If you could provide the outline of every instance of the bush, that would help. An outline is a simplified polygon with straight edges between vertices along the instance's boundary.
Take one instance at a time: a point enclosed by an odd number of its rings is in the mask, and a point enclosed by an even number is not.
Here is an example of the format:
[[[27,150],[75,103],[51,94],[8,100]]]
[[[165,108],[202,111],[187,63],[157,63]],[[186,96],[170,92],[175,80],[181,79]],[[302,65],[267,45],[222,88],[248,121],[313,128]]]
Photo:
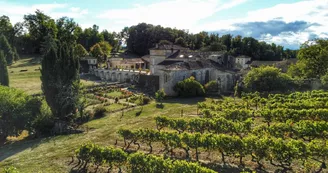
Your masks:
[[[218,85],[217,81],[213,80],[211,81],[206,84],[205,83],[205,88],[206,92],[217,92],[219,88],[218,89]]]
[[[245,85],[246,88],[251,91],[267,92],[276,91],[283,92],[294,88],[294,83],[292,79],[289,75],[286,74],[281,72],[278,68],[267,66],[262,66],[258,68],[252,68],[248,73],[244,79],[243,81]]]
[[[39,116],[38,114],[36,118],[32,123],[32,127],[33,127],[36,134],[34,135],[38,136],[42,135],[42,136],[46,135],[50,135],[52,130],[54,126],[54,119],[52,115],[51,111],[48,105],[47,105],[45,101],[43,101],[41,106]]]
[[[103,106],[97,106],[94,110],[94,117],[96,118],[100,118],[105,116],[106,108]]]
[[[19,172],[15,167],[11,166],[6,168],[2,171],[5,173],[19,173]]]
[[[6,87],[0,85],[0,140],[4,140],[8,136],[15,136],[20,134],[24,130],[32,130],[33,128],[31,122],[33,122],[35,118],[40,112],[40,108],[41,104],[40,100],[28,95],[22,91],[17,89]]]
[[[164,90],[165,89],[160,89],[162,90],[158,90],[155,94],[156,101],[161,103],[162,105],[162,100],[165,98],[166,94]]]
[[[204,96],[205,95],[205,91],[203,86],[197,81],[195,79],[192,75],[191,77],[177,83],[174,87],[174,91],[178,93],[179,96],[186,97]]]
[[[134,103],[138,105],[144,105],[148,104],[151,100],[149,97],[143,95],[137,96],[136,96],[130,99],[134,100]]]

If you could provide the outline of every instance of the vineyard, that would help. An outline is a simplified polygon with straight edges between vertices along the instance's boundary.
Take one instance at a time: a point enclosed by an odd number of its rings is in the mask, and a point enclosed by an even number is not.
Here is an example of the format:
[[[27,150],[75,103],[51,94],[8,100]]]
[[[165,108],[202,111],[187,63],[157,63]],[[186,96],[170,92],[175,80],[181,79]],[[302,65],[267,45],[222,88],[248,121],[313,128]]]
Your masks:
[[[253,172],[327,172],[326,163],[328,156],[328,92],[320,91],[312,91],[310,92],[296,92],[288,95],[274,94],[263,96],[258,93],[246,94],[240,99],[228,98],[197,103],[197,116],[174,118],[167,116],[156,116],[153,120],[156,126],[149,128],[130,129],[126,127],[121,128],[116,132],[119,136],[115,143],[117,149],[103,147],[92,144],[82,145],[75,154],[79,161],[74,168],[81,169],[91,167],[98,171],[98,167],[104,170],[110,170],[114,167],[120,171],[129,172],[221,172],[223,167],[237,167],[240,171]]]

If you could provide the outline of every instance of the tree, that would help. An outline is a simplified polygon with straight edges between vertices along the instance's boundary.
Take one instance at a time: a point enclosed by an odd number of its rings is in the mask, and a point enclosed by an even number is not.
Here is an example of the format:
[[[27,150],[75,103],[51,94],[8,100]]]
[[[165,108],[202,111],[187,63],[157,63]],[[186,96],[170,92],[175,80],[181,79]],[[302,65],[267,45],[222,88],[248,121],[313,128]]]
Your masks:
[[[205,95],[205,91],[203,86],[197,81],[195,79],[192,75],[191,77],[177,83],[174,87],[174,91],[178,93],[179,96],[186,97],[204,96]]]
[[[243,81],[245,85],[245,87],[251,91],[267,92],[278,91],[284,92],[290,89],[292,89],[293,85],[292,78],[288,75],[284,73],[283,73],[277,68],[269,66],[262,66],[258,68],[253,68],[248,72]]]
[[[54,44],[51,44],[43,58],[42,63],[41,75],[42,87],[43,92],[45,96],[46,101],[51,109],[52,113],[56,120],[63,121],[67,123],[71,123],[74,118],[77,109],[77,105],[79,96],[79,62],[77,58],[74,53],[74,45],[69,44],[64,42],[58,42],[51,41],[51,37],[49,42],[51,42]]]
[[[228,34],[224,35],[223,35],[220,40],[223,45],[225,45],[227,51],[230,51],[232,42],[232,35]]]
[[[78,26],[77,24],[73,19],[65,17],[62,17],[56,21],[57,35],[57,39],[60,41],[65,41],[65,42],[69,41],[73,44],[77,40],[77,36],[74,34],[75,28],[76,30]]]
[[[16,47],[13,47],[13,52],[14,60],[16,61],[20,59],[20,57],[17,51]]]
[[[48,35],[52,35],[55,39],[56,38],[58,30],[55,22],[51,17],[46,15],[39,10],[37,10],[34,14],[24,15],[24,21],[25,25],[28,30],[31,37],[32,44],[34,47],[34,52],[36,53],[40,53],[41,45],[41,43],[45,41],[44,37]]]
[[[211,82],[210,80],[207,84],[206,83],[204,87],[206,92],[218,92],[219,88],[218,83],[216,80],[212,80]]]
[[[215,43],[211,43],[211,45],[203,48],[203,51],[223,51],[227,50],[227,47],[221,43],[219,42],[213,42]]]
[[[6,59],[7,64],[12,64],[13,60],[14,60],[14,56],[12,48],[8,42],[7,38],[3,35],[1,35],[0,38],[0,50],[2,50]]]
[[[297,57],[299,60],[296,65],[292,67],[294,69],[289,71],[297,71],[301,72],[300,76],[298,77],[307,78],[319,78],[324,75],[328,72],[328,40],[317,40],[313,43],[307,42],[302,45]]]
[[[90,52],[92,56],[97,58],[99,63],[103,62],[103,58],[104,54],[102,50],[100,45],[98,44],[96,44],[90,48]]]
[[[162,102],[166,95],[165,91],[163,90],[165,89],[160,89],[162,90],[158,90],[155,94],[156,101],[161,103],[162,106]]]
[[[105,56],[109,56],[111,52],[112,48],[112,47],[107,41],[103,41],[98,43],[100,46],[104,55]]]
[[[8,74],[7,65],[3,52],[4,51],[0,51],[0,85],[9,86],[9,79]]]
[[[3,16],[0,17],[0,33],[4,35],[5,35],[8,40],[12,40],[14,35],[13,34],[13,27],[8,16],[3,15]]]
[[[77,44],[75,48],[75,53],[78,58],[84,57],[88,55],[88,53],[84,47],[80,44]]]
[[[4,140],[7,136],[11,135],[15,136],[21,133],[22,130],[29,130],[32,124],[37,108],[38,104],[34,104],[38,101],[34,99],[22,91],[12,88],[4,86],[0,86],[0,140]]]
[[[187,46],[185,40],[181,37],[180,37],[176,39],[175,42],[176,45],[181,45],[179,46],[186,47]]]

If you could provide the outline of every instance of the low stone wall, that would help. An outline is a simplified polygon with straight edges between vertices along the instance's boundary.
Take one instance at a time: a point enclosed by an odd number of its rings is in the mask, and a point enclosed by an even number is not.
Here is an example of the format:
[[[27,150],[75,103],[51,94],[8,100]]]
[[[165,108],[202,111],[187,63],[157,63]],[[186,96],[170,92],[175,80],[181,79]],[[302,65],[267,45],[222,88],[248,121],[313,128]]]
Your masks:
[[[140,75],[139,71],[117,70],[99,69],[95,69],[93,72],[94,75],[101,78],[103,80],[115,82],[125,82],[138,81],[139,75]]]

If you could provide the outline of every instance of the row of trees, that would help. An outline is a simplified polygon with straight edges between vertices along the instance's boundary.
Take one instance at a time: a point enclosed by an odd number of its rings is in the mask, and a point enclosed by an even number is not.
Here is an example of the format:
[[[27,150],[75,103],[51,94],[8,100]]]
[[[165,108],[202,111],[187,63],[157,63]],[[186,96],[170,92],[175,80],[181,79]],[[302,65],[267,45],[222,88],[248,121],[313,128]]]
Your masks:
[[[201,32],[193,35],[186,30],[181,30],[173,28],[165,28],[161,26],[156,26],[149,24],[143,23],[133,26],[123,28],[121,32],[108,32],[107,30],[99,31],[99,28],[96,24],[89,28],[83,29],[72,19],[65,17],[55,20],[38,10],[34,14],[24,15],[24,22],[12,25],[9,18],[5,16],[0,17],[0,32],[4,34],[8,39],[10,44],[17,48],[22,53],[41,53],[41,43],[45,41],[44,37],[50,34],[57,38],[70,38],[83,46],[88,52],[96,44],[100,42],[106,41],[113,47],[113,51],[117,52],[120,48],[123,42],[126,42],[128,50],[140,55],[148,54],[148,49],[153,47],[162,40],[177,44],[194,50],[211,51],[218,51],[225,50],[235,56],[242,55],[246,55],[252,57],[257,60],[280,60],[284,58],[296,58],[296,51],[285,49],[281,46],[274,44],[269,44],[255,39],[251,37],[234,36],[229,34],[220,36],[215,33]],[[68,32],[73,32],[73,35],[68,35]],[[25,27],[28,32],[23,32]]]
[[[246,55],[252,57],[256,60],[280,60],[284,58],[296,58],[297,51],[286,49],[286,50],[281,46],[274,44],[270,44],[263,42],[257,40],[251,37],[234,36],[229,34],[220,36],[214,33],[202,32],[195,34],[191,34],[186,30],[182,30],[169,28],[165,28],[161,26],[155,26],[150,24],[142,23],[137,25],[126,28],[122,31],[123,35],[127,38],[126,42],[127,42],[128,49],[140,55],[148,54],[148,49],[153,47],[162,40],[165,40],[182,46],[187,47],[193,50],[214,51],[218,51],[225,50],[232,54],[236,56],[241,55]]]
[[[0,16],[0,32],[8,39],[9,43],[13,48],[17,49],[19,53],[24,53],[28,54],[33,53],[42,54],[42,44],[45,40],[46,36],[50,35],[56,39],[66,39],[72,40],[81,45],[89,51],[94,44],[105,41],[109,43],[115,50],[119,49],[121,43],[120,39],[121,39],[120,33],[112,33],[105,30],[101,32],[99,31],[99,27],[95,25],[92,27],[84,29],[84,30],[72,19],[65,17],[55,20],[41,12],[42,11],[37,10],[34,14],[29,14],[24,16],[24,21],[20,23],[20,22],[13,25],[10,21],[9,17],[5,16]],[[27,32],[24,32],[26,28]]]

